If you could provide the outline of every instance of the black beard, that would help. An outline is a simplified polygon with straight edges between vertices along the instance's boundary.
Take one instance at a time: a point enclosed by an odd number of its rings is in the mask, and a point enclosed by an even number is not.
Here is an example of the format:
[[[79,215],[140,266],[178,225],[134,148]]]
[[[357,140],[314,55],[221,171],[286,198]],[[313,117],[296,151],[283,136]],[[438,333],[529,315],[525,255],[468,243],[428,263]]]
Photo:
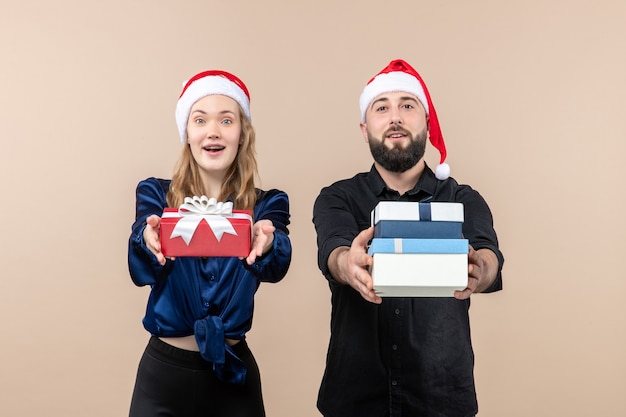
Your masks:
[[[389,132],[393,131],[400,132],[407,135],[410,139],[409,144],[404,148],[395,143],[392,148],[388,148],[384,143],[384,139],[374,138],[368,130],[368,140],[371,153],[375,161],[388,171],[399,173],[405,172],[413,167],[423,158],[425,151],[427,132],[426,128],[419,133],[414,137],[405,129],[395,125],[383,134],[383,138],[387,136]]]

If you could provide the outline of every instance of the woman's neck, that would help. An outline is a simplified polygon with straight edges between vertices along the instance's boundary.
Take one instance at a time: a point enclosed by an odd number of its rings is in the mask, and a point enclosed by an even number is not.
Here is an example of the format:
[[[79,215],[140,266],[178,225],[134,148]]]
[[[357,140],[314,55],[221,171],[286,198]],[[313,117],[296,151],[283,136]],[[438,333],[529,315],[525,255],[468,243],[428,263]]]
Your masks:
[[[204,192],[207,197],[211,198],[215,198],[219,200],[221,193],[223,182],[223,177],[217,177],[214,175],[203,175],[202,180],[203,180]]]

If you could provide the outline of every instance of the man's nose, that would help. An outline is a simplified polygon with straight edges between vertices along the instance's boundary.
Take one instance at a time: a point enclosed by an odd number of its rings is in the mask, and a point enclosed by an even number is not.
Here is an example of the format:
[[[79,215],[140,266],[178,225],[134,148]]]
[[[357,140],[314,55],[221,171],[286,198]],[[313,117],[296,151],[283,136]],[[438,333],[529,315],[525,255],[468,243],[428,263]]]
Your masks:
[[[401,112],[397,109],[392,109],[391,112],[390,124],[402,124],[402,119],[400,113]]]

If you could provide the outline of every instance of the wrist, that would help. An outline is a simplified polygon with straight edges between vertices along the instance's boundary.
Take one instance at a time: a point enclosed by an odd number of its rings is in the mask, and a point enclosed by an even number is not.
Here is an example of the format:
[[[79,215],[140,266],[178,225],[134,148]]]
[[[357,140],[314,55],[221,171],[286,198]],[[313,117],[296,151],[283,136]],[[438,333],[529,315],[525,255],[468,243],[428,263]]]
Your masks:
[[[347,278],[344,273],[345,268],[343,265],[345,264],[345,260],[348,254],[349,247],[338,247],[332,251],[329,257],[328,263],[328,267],[331,274],[334,279],[338,282],[344,284],[348,284]]]
[[[498,260],[494,252],[489,249],[483,248],[476,251],[481,260],[481,276],[477,287],[475,292],[480,293],[491,287],[497,276],[498,264]]]

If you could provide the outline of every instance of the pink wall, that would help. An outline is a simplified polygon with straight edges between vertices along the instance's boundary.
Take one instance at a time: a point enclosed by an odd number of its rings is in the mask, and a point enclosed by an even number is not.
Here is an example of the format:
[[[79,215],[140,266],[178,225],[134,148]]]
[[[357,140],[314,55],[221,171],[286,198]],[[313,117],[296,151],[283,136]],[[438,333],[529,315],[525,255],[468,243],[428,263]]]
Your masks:
[[[0,141],[0,167],[3,222],[0,249],[0,414],[10,416],[116,416],[126,415],[137,364],[148,336],[140,325],[148,290],[132,286],[126,267],[126,242],[134,214],[134,186],[147,176],[169,177],[180,148],[174,120],[174,106],[183,78],[206,68],[223,68],[239,74],[250,88],[263,187],[287,190],[292,203],[294,260],[288,277],[278,285],[263,285],[258,293],[256,316],[249,340],[261,367],[269,417],[316,417],[315,401],[328,339],[329,291],[316,265],[315,237],[311,219],[313,201],[322,186],[370,168],[370,155],[358,128],[358,97],[366,81],[393,58],[405,58],[419,70],[430,88],[447,144],[453,177],[478,189],[491,205],[505,257],[505,292],[474,296],[471,310],[481,417],[622,415],[625,406],[626,340],[623,218],[626,128],[624,121],[626,57],[626,2],[541,1],[399,2],[188,1],[184,2],[127,1],[89,2],[68,0],[23,2],[3,0],[0,6]],[[436,160],[436,150],[427,149],[428,161]]]

